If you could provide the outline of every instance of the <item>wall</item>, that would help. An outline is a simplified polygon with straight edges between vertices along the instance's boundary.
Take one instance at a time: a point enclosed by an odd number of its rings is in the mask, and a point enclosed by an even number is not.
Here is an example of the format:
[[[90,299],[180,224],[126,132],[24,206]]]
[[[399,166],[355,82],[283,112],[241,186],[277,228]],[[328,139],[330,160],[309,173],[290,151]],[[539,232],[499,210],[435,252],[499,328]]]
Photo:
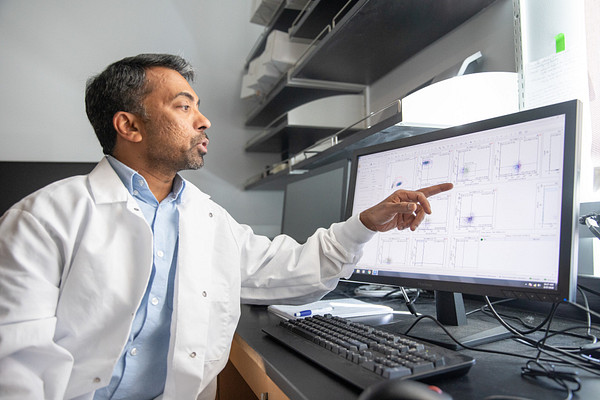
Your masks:
[[[238,221],[250,224],[257,232],[272,235],[280,230],[283,195],[279,192],[243,192],[243,183],[248,177],[261,171],[264,166],[278,160],[271,156],[243,153],[244,143],[257,133],[244,127],[244,110],[239,99],[242,70],[245,58],[264,27],[248,23],[251,3],[234,0],[120,0],[87,1],[67,0],[1,0],[0,5],[0,142],[0,161],[98,161],[102,156],[101,149],[85,115],[84,88],[88,77],[99,72],[112,62],[127,56],[145,52],[164,52],[182,55],[196,67],[197,77],[193,87],[201,99],[201,111],[213,122],[209,133],[211,140],[205,168],[199,171],[188,171],[184,175],[226,208]]]

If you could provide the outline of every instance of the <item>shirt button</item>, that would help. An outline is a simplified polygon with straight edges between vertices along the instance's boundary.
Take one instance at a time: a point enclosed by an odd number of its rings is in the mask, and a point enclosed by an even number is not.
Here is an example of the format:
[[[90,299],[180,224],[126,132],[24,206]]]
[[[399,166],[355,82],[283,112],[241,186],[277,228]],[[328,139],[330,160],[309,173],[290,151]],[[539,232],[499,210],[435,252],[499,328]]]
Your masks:
[[[158,251],[157,252],[157,256],[162,258],[164,256],[164,252],[160,250]]]
[[[136,356],[137,354],[137,348],[132,348],[130,351],[130,355],[132,356]]]
[[[136,196],[140,193],[136,190],[133,190],[133,195],[137,195]]]
[[[155,297],[151,299],[151,304],[154,305],[158,305],[159,301],[158,298]]]
[[[202,294],[203,297],[207,297],[207,292],[205,291],[203,291]]]
[[[144,185],[144,181],[145,180],[142,179],[138,180],[138,182],[139,186],[143,187]]]
[[[196,352],[191,352],[190,355],[191,358],[195,358],[197,356]]]

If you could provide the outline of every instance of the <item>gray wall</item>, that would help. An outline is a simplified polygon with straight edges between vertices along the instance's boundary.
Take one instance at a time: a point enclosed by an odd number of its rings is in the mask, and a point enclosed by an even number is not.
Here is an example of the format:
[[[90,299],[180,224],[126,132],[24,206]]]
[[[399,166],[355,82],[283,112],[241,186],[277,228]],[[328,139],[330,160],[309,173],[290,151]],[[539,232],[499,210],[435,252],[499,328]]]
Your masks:
[[[245,59],[263,27],[249,23],[251,1],[227,0],[155,0],[133,1],[104,0],[99,1],[61,0],[1,0],[0,6],[0,161],[97,161],[102,157],[101,149],[85,115],[84,104],[84,87],[86,79],[120,58],[144,52],[168,52],[182,55],[194,65],[197,71],[197,79],[193,86],[200,97],[202,111],[212,122],[210,147],[205,169],[184,174],[232,213],[235,218],[254,227],[257,232],[271,235],[279,231],[283,196],[281,192],[243,192],[243,183],[250,175],[258,173],[264,166],[277,160],[269,156],[244,153],[243,148],[246,141],[257,132],[244,128],[244,110],[239,100],[242,70]]]

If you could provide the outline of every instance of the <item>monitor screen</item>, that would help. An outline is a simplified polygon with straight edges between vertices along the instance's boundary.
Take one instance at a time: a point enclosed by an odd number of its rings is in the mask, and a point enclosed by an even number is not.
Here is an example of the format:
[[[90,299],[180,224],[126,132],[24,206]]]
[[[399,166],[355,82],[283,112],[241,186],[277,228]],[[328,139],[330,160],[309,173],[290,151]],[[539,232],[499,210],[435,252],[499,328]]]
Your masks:
[[[575,295],[577,256],[577,206],[576,198],[579,170],[579,102],[571,101],[423,134],[359,150],[353,156],[349,192],[348,215],[357,213],[377,203],[398,189],[414,190],[443,182],[453,182],[454,189],[429,198],[432,212],[415,232],[395,230],[379,234],[366,245],[363,255],[350,279],[354,281],[382,283],[417,288],[491,296],[549,301],[573,300]]]
[[[282,233],[287,234],[302,243],[320,227],[328,228],[332,223],[341,221],[344,217],[347,191],[348,169],[349,162],[345,159],[326,166],[312,170],[300,175],[286,185],[285,191],[282,224]]]

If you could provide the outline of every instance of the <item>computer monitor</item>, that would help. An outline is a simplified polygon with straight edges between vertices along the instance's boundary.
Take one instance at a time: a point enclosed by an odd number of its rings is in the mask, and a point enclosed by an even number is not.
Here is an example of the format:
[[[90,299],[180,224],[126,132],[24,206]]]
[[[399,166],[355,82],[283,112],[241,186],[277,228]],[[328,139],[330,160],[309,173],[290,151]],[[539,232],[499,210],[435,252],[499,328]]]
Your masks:
[[[333,222],[339,222],[344,218],[347,192],[349,161],[344,159],[319,168],[316,168],[296,177],[287,184],[285,190],[281,233],[287,234],[302,243],[320,227],[328,228]]]
[[[92,162],[53,162],[31,161],[0,161],[0,184],[2,188],[2,194],[0,197],[0,216],[14,204],[24,197],[41,188],[51,183],[64,178],[76,175],[88,174],[95,167],[96,163]]]
[[[365,246],[364,252],[350,280],[433,290],[443,293],[460,293],[551,302],[574,300],[576,287],[578,230],[577,224],[580,147],[580,103],[574,100],[562,103],[423,134],[358,150],[353,155],[349,189],[348,215],[355,214],[379,202],[398,189],[413,190],[444,182],[453,182],[453,190],[429,198],[433,211],[416,231],[392,231],[379,234]]]

